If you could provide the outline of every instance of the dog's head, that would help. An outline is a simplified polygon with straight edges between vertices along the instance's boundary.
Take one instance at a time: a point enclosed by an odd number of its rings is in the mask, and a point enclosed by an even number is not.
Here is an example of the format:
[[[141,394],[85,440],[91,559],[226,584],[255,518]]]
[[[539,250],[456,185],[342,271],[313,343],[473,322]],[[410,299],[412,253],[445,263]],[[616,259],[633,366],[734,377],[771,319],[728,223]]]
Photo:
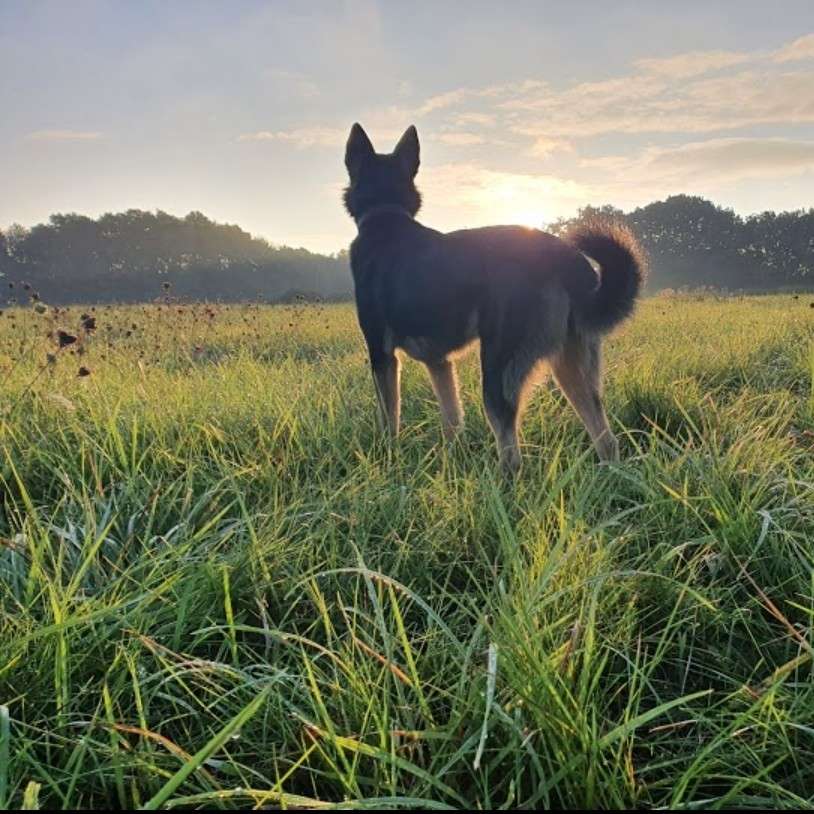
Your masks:
[[[368,211],[379,206],[390,206],[403,208],[412,215],[416,214],[421,204],[421,198],[414,181],[419,165],[419,143],[416,128],[412,125],[406,130],[391,154],[377,154],[370,140],[361,126],[357,122],[351,129],[346,148],[345,163],[349,174],[350,182],[344,193],[345,206],[350,215],[357,220]]]

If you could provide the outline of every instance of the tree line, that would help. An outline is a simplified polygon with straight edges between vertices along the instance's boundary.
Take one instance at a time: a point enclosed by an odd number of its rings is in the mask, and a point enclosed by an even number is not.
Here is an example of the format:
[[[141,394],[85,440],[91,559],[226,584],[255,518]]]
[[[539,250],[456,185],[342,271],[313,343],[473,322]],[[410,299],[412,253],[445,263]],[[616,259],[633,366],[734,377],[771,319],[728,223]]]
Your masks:
[[[161,211],[151,212],[132,209],[122,213],[106,214],[96,219],[76,214],[54,214],[48,222],[29,229],[15,225],[0,233],[0,268],[11,295],[19,298],[35,293],[51,304],[94,302],[133,302],[153,300],[170,288],[176,297],[190,300],[233,301],[256,300],[279,301],[299,297],[341,299],[351,296],[352,288],[347,252],[327,256],[285,246],[277,247],[233,225],[216,223],[197,211],[180,218]]]
[[[93,219],[79,214],[54,214],[47,223],[28,228],[15,225],[0,231],[0,268],[10,299],[22,302],[36,296],[52,304],[152,300],[171,287],[174,295],[183,299],[230,301],[258,300],[283,301],[297,297],[339,300],[353,295],[347,252],[327,255],[271,244],[235,226],[214,222],[198,211],[181,218],[159,211],[130,210]],[[608,206],[582,209],[576,219],[598,215],[623,219],[632,227],[651,257],[650,290],[703,286],[733,290],[768,291],[814,287],[814,210],[775,213],[770,211],[744,217],[700,197],[678,195],[626,212]],[[549,227],[554,233],[563,231],[573,220],[559,220]]]
[[[713,287],[717,289],[755,291],[774,291],[814,287],[814,209],[782,212],[767,211],[744,217],[698,196],[676,195],[626,213],[611,206],[583,208],[575,219],[558,221],[550,227],[555,233],[564,231],[574,221],[597,216],[623,220],[630,226],[643,245],[650,259],[649,289]]]

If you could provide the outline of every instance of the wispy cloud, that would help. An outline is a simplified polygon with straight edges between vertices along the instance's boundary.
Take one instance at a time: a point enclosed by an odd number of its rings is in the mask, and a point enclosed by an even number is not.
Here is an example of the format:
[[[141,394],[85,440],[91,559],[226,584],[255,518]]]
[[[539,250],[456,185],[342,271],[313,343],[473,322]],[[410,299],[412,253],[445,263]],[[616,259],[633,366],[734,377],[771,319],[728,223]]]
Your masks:
[[[633,157],[615,156],[583,161],[581,165],[607,171],[630,182],[669,183],[681,185],[692,185],[700,182],[725,182],[760,177],[781,177],[814,170],[814,141],[798,140],[783,138],[744,138],[712,139],[667,147],[652,147]]]
[[[393,106],[368,111],[364,121],[385,124],[388,134],[396,137],[407,122],[425,123],[443,134],[437,140],[459,146],[494,142],[498,125],[501,140],[511,137],[530,154],[544,156],[575,140],[607,134],[691,134],[733,131],[759,125],[797,125],[814,123],[814,67],[802,64],[806,59],[814,59],[814,33],[774,50],[748,52],[722,51],[696,51],[634,61],[632,73],[558,88],[533,78],[498,84],[453,89],[433,96],[409,108]],[[326,127],[244,135],[240,140],[261,139],[289,140],[302,146],[322,146],[344,142],[344,128]]]
[[[598,194],[592,203],[611,202],[624,208],[636,206],[677,193],[695,193],[726,203],[738,190],[761,188],[765,194],[756,198],[753,207],[778,205],[776,191],[782,187],[799,189],[802,197],[783,205],[787,208],[808,205],[803,192],[807,178],[814,177],[814,141],[779,138],[716,138],[658,147],[651,146],[633,155],[616,155],[580,161],[576,174],[581,177],[584,173],[592,179]]]
[[[801,37],[776,51],[773,56],[774,61],[782,63],[784,62],[804,60],[814,60],[814,33]]]
[[[343,144],[347,138],[347,131],[336,127],[324,127],[319,126],[273,131],[259,131],[241,134],[238,138],[239,142],[254,142],[273,141],[285,143],[301,148],[314,147],[332,147]]]
[[[691,179],[694,175],[714,176],[729,180],[753,177],[778,177],[796,174],[814,169],[814,141],[795,140],[786,138],[733,138],[729,139],[715,139],[704,142],[686,144],[675,150],[662,150],[651,157],[651,166],[662,167],[667,171]]]
[[[456,126],[480,126],[490,128],[497,124],[497,118],[494,114],[490,114],[481,112],[461,112],[454,115],[452,123]]]
[[[468,146],[479,145],[486,142],[486,136],[470,132],[458,131],[440,133],[437,138],[441,143],[452,146],[459,146],[463,147]]]
[[[26,138],[28,141],[41,142],[89,141],[99,140],[103,138],[103,133],[95,131],[82,131],[63,129],[54,129],[52,130],[40,130],[29,133]]]
[[[428,221],[454,228],[500,222],[540,223],[589,203],[609,201],[628,206],[678,191],[700,191],[712,195],[732,184],[753,179],[787,179],[814,171],[814,142],[789,137],[789,127],[814,123],[814,40],[813,33],[782,46],[758,51],[696,51],[634,61],[626,74],[557,87],[536,78],[448,90],[419,101],[371,108],[358,114],[379,150],[390,150],[407,123],[417,122],[428,158],[419,177]],[[273,141],[301,148],[341,148],[347,137],[347,124],[334,121],[315,126],[243,134],[240,141]],[[462,163],[433,163],[433,145],[443,145],[475,157]],[[607,142],[616,144],[619,153],[607,153]]]
[[[536,137],[549,136],[584,137],[610,133],[694,133],[736,129],[759,124],[801,124],[814,122],[814,71],[769,72],[750,69],[732,75],[696,78],[679,84],[657,74],[643,74],[599,82],[581,84],[556,94],[532,95],[502,103],[501,107],[511,119],[511,127],[515,132]]]
[[[435,95],[429,98],[420,106],[415,111],[416,117],[422,117],[434,111],[447,108],[461,103],[468,97],[472,95],[474,91],[463,88]]]
[[[350,128],[322,126],[274,131],[260,131],[239,135],[238,142],[280,142],[300,148],[319,147],[337,147],[345,145]],[[486,137],[481,134],[463,131],[446,131],[432,136],[432,140],[451,146],[465,147],[486,143]],[[391,149],[403,132],[394,128],[369,128],[368,132],[381,152]],[[494,139],[489,142],[495,144]]]
[[[548,158],[553,154],[559,152],[573,152],[574,148],[572,143],[565,139],[545,136],[541,136],[536,138],[529,151],[531,155],[541,158]]]
[[[718,51],[707,51],[705,52],[688,52],[664,58],[655,58],[641,59],[634,62],[634,66],[642,71],[655,73],[674,78],[686,78],[696,76],[747,62],[752,58],[751,54],[740,52]]]
[[[536,139],[544,152],[547,139],[582,138],[611,133],[643,134],[650,133],[695,133],[734,130],[761,124],[808,124],[814,122],[814,66],[786,65],[814,59],[814,34],[809,34],[772,51],[735,52],[722,50],[685,52],[661,58],[637,59],[633,64],[634,71],[626,75],[558,88],[534,79],[475,88],[462,88],[435,95],[414,110],[417,118],[442,115],[450,122],[469,125],[468,129],[491,127],[499,120],[505,131]]]

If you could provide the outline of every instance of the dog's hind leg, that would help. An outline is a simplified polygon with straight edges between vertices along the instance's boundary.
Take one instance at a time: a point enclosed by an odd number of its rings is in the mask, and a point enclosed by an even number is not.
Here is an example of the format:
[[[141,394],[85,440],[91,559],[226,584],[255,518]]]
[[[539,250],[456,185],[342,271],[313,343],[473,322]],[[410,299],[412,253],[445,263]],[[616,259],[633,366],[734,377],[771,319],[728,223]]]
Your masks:
[[[426,363],[434,391],[439,403],[441,414],[444,437],[451,441],[463,425],[463,412],[459,397],[457,380],[455,368],[452,362],[448,360],[441,360]]]
[[[494,352],[483,344],[481,350],[481,362],[483,385],[483,395],[486,414],[496,439],[501,464],[508,473],[513,474],[519,469],[521,462],[518,433],[524,382],[530,373],[533,365],[523,365],[523,371],[515,364],[515,360]]]
[[[615,461],[619,458],[618,441],[609,426],[601,398],[601,362],[600,341],[598,337],[587,337],[571,333],[559,353],[551,359],[551,366],[555,379],[582,420],[602,461]]]
[[[371,367],[382,416],[387,430],[393,438],[398,435],[400,423],[400,362],[396,354],[383,354],[371,354]]]

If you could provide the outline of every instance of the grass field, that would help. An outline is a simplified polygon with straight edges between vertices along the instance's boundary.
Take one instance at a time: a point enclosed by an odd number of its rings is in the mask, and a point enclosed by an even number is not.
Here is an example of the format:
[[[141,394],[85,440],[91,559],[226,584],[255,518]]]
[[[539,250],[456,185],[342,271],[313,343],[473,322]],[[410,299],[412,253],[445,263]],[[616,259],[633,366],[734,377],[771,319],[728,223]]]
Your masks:
[[[7,311],[0,319],[0,487],[0,807],[188,807],[530,808],[537,807],[814,807],[814,406],[812,402],[814,312],[807,297],[714,298],[662,296],[644,302],[636,318],[607,342],[607,405],[622,442],[622,464],[599,467],[579,422],[554,386],[541,386],[524,421],[524,466],[516,484],[503,482],[482,410],[474,355],[461,368],[468,424],[461,440],[445,448],[427,377],[415,362],[404,366],[403,436],[391,448],[376,430],[372,385],[351,306],[98,308],[92,333],[79,329],[81,311]],[[57,327],[78,338],[58,351]]]

